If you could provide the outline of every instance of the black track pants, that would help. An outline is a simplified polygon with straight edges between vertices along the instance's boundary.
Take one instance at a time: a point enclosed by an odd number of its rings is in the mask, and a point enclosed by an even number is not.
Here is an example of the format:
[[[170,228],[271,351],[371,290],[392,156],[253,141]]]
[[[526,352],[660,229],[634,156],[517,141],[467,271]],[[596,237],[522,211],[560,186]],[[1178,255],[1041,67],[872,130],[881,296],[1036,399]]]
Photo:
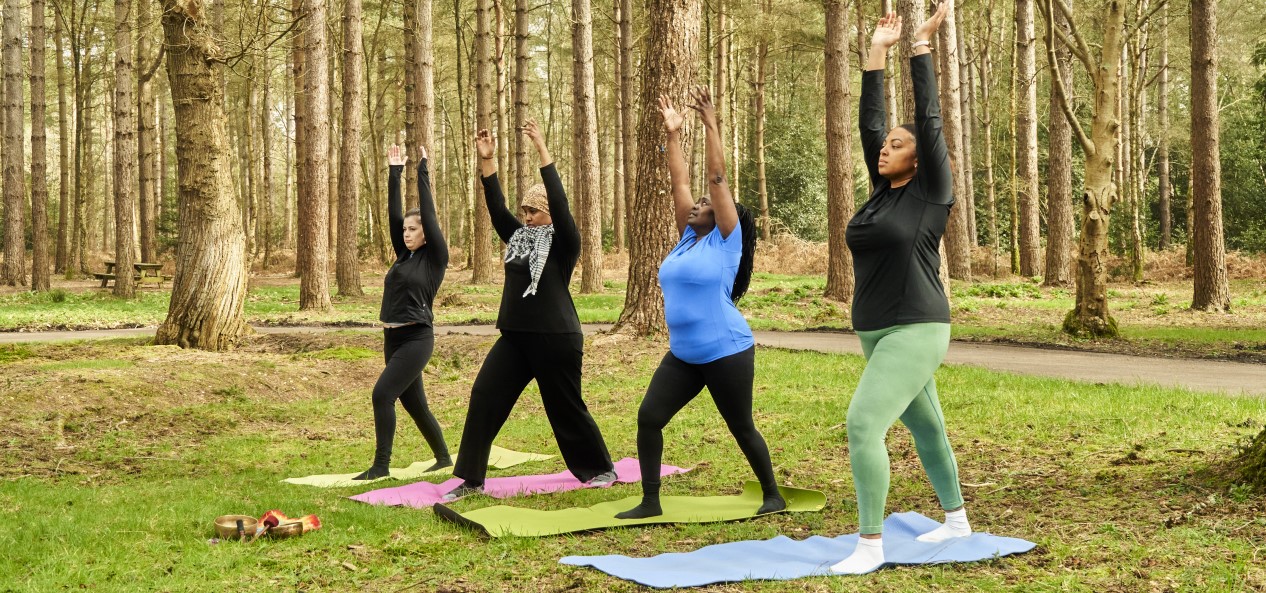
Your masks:
[[[415,325],[384,329],[384,351],[386,366],[374,387],[372,393],[376,438],[376,448],[373,466],[385,468],[390,466],[396,424],[395,403],[398,398],[415,423],[435,457],[441,460],[449,456],[441,428],[437,420],[428,408],[421,378],[421,372],[431,357],[434,345],[433,329],[429,326]]]

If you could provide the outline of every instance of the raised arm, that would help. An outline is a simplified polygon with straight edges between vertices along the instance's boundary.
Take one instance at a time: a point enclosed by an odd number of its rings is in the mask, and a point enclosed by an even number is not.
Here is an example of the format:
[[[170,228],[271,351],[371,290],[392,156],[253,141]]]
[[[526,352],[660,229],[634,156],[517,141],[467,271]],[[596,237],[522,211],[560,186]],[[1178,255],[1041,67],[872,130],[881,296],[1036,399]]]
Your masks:
[[[890,13],[880,19],[873,34],[866,69],[863,73],[859,123],[864,159],[873,185],[878,185],[883,179],[878,170],[878,159],[887,135],[887,119],[884,95],[884,79],[887,54],[891,47],[899,41],[902,24],[901,18],[894,13]]]
[[[420,218],[425,237],[428,255],[432,264],[439,268],[446,268],[449,260],[449,251],[444,234],[439,224],[435,205],[431,190],[431,186],[427,164],[428,160],[425,147],[420,147],[421,158],[417,170],[417,179],[419,195],[419,210]]]
[[[715,108],[710,95],[710,91],[705,87],[699,86],[691,93],[692,103],[690,107],[700,114],[705,128],[705,172],[708,182],[709,194],[715,218],[715,222],[721,233],[723,239],[728,238],[739,222],[738,211],[725,179],[725,157]]]
[[[536,121],[529,118],[521,131],[533,144],[539,153],[541,165],[540,172],[546,191],[549,213],[554,230],[553,245],[565,253],[579,253],[581,240],[579,231],[570,210],[568,200],[558,172]]]
[[[505,197],[499,182],[495,157],[496,142],[489,130],[483,129],[478,131],[475,140],[476,148],[480,161],[481,182],[483,186],[485,200],[492,224],[502,241],[508,243],[513,233],[524,225],[506,206]]]
[[[667,134],[666,147],[672,196],[674,205],[674,215],[678,236],[684,232],[690,212],[695,204],[691,193],[687,162],[681,148],[680,132],[685,120],[676,110],[667,95],[660,95],[659,100],[660,111]]]
[[[918,162],[916,173],[929,201],[941,204],[953,203],[952,176],[947,147],[945,142],[934,67],[928,44],[948,13],[948,3],[941,2],[935,13],[916,30],[914,55],[911,59],[911,74],[915,105],[916,151]]]
[[[408,250],[403,240],[403,211],[401,185],[402,174],[407,158],[399,146],[393,144],[388,151],[389,172],[388,193],[388,212],[389,232],[394,250],[398,259]]]

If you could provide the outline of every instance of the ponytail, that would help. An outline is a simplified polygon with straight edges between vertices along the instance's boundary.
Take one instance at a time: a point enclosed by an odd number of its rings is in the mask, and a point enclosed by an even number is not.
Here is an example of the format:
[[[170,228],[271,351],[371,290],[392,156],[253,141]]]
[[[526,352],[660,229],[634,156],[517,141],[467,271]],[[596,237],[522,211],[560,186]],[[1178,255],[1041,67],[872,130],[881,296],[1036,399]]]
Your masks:
[[[749,288],[753,267],[754,255],[756,243],[756,233],[754,217],[751,211],[741,204],[736,202],[735,204],[738,213],[742,244],[742,255],[731,292],[732,302],[736,305]]]

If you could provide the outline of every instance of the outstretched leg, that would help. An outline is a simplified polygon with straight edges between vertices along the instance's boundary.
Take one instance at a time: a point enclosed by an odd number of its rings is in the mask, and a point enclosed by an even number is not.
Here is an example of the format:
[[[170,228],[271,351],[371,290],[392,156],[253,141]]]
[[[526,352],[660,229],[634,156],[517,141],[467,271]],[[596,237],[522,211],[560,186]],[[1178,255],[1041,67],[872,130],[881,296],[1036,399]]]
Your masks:
[[[763,436],[755,426],[752,418],[755,347],[744,351],[701,365],[706,384],[718,410],[748,461],[761,485],[764,499],[757,514],[765,514],[785,509],[786,504],[778,489],[767,444]]]
[[[459,452],[453,474],[465,480],[463,485],[472,488],[481,488],[485,480],[492,443],[507,419],[515,403],[531,378],[531,372],[526,356],[504,335],[493,344],[473,384]]]

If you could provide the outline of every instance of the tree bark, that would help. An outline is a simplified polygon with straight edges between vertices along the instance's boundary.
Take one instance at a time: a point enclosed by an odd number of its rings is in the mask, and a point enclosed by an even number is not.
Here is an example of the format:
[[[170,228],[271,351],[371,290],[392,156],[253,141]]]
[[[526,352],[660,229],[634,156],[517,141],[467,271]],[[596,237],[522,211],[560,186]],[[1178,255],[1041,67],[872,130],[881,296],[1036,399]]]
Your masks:
[[[623,202],[622,231],[617,245],[631,249],[629,243],[631,232],[629,227],[632,221],[631,207],[636,191],[636,181],[635,177],[637,152],[636,153],[637,117],[633,107],[634,77],[634,64],[632,18],[632,0],[619,0],[621,9],[618,20],[619,36],[618,58],[620,74],[618,94],[621,107],[620,122],[623,187],[622,192]],[[735,197],[739,196],[736,189]]]
[[[940,101],[942,106],[943,131],[951,164],[955,203],[951,210],[943,240],[946,248],[948,275],[955,280],[970,281],[972,277],[970,226],[968,220],[970,212],[968,191],[966,181],[970,171],[970,156],[964,150],[964,126],[962,106],[962,96],[956,21],[956,11],[951,3],[949,11],[938,32],[938,55],[941,65]]]
[[[997,216],[997,185],[994,173],[995,163],[994,159],[993,124],[990,81],[994,80],[991,47],[993,35],[992,9],[993,5],[991,0],[986,12],[983,26],[985,30],[985,41],[982,45],[981,54],[982,83],[981,88],[985,164],[986,202],[988,214],[990,251],[993,263],[991,273],[995,278],[1000,274],[999,257],[1001,244]]]
[[[56,70],[58,97],[59,188],[58,221],[54,273],[66,273],[70,256],[69,252],[70,218],[71,214],[69,184],[70,168],[69,164],[70,148],[70,124],[71,117],[67,103],[67,90],[64,55],[64,32],[61,21],[64,17],[59,4],[55,3],[54,32],[54,45],[57,57],[54,61]]]
[[[421,78],[421,51],[418,35],[420,29],[418,12],[421,4],[429,0],[403,0],[404,81],[403,85],[404,111],[405,149],[411,163],[415,164],[420,156],[419,147],[423,146],[419,128],[419,101]],[[404,188],[404,197],[406,206],[411,208],[417,204],[419,199],[416,183],[412,182],[414,176],[406,169],[402,181]]]
[[[1169,30],[1168,10],[1161,10],[1161,41],[1158,47],[1159,74],[1157,92],[1157,110],[1159,137],[1157,172],[1159,201],[1159,228],[1158,249],[1163,252],[1169,248],[1172,232],[1172,203],[1173,190],[1170,173],[1170,155],[1169,128],[1170,124],[1168,103],[1169,81],[1169,56],[1168,52]]]
[[[243,313],[246,289],[245,240],[232,187],[224,94],[224,68],[220,49],[212,29],[202,19],[204,5],[197,1],[162,0],[168,75],[176,113],[177,167],[179,178],[179,238],[170,305],[166,319],[156,332],[155,343],[221,351],[234,345],[247,330]]]
[[[257,242],[262,242],[263,252],[262,266],[266,269],[271,265],[272,258],[274,218],[272,183],[272,143],[273,113],[270,92],[272,69],[268,54],[262,56],[260,88],[262,109],[258,112],[260,131],[261,161],[261,182],[259,191],[262,211],[256,236]]]
[[[418,64],[417,71],[418,78],[416,90],[416,127],[418,146],[409,148],[416,158],[420,158],[419,148],[424,146],[431,154],[434,148],[435,104],[434,71],[433,10],[432,0],[412,0],[417,2],[418,19],[416,37],[416,52],[414,57]],[[409,184],[417,202],[417,185],[415,181]],[[376,225],[380,230],[385,225]]]
[[[1192,309],[1207,311],[1230,311],[1230,300],[1226,266],[1222,216],[1219,117],[1218,103],[1217,6],[1213,0],[1191,0],[1191,39],[1192,107],[1191,111],[1193,233],[1193,290]]]
[[[134,94],[136,65],[132,47],[133,23],[132,0],[114,0],[114,293],[115,297],[132,298],[135,293],[135,285],[132,279],[132,265],[136,258],[133,237],[135,201],[137,190],[137,101]]]
[[[326,311],[331,308],[328,273],[329,246],[328,242],[329,206],[329,134],[327,109],[329,97],[327,73],[323,67],[328,60],[325,30],[327,26],[325,3],[321,0],[302,0],[307,29],[304,35],[302,83],[304,117],[301,125],[303,142],[296,141],[296,147],[299,151],[300,182],[309,186],[300,192],[299,209],[299,226],[303,235],[297,248],[298,252],[305,253],[300,290],[300,310]]]
[[[25,243],[25,162],[23,100],[22,38],[21,3],[17,0],[5,0],[3,16],[3,89],[3,149],[0,160],[3,171],[3,191],[5,210],[4,243],[4,264],[0,271],[0,282],[12,286],[26,286]]]
[[[308,237],[309,227],[299,220],[305,215],[304,206],[312,199],[309,195],[311,184],[309,180],[305,154],[309,152],[310,144],[305,135],[308,128],[309,108],[305,105],[309,100],[305,87],[307,32],[311,26],[300,22],[292,36],[292,91],[291,95],[293,106],[293,162],[295,197],[293,204],[287,199],[287,246],[295,250],[295,277],[301,277],[309,265],[307,261],[311,254],[313,240]],[[307,19],[304,0],[292,0],[294,15]]]
[[[854,210],[853,179],[854,165],[851,152],[851,136],[853,132],[852,107],[849,86],[848,34],[849,22],[846,3],[840,0],[824,0],[826,33],[825,50],[826,115],[825,119],[827,152],[828,266],[825,296],[836,301],[851,302],[854,286],[851,252],[845,243],[845,230]]]
[[[1049,114],[1047,188],[1048,218],[1048,235],[1043,286],[1054,287],[1072,286],[1072,273],[1074,228],[1072,174],[1072,129],[1067,120],[1059,114],[1061,109],[1057,93],[1053,88],[1050,93]],[[1062,79],[1071,85],[1073,80],[1072,53],[1070,48],[1053,37],[1048,29],[1045,36],[1047,45],[1054,44],[1056,63],[1049,67],[1058,68]],[[1061,14],[1047,15],[1067,36],[1071,36],[1071,28]]]
[[[621,90],[623,59],[622,53],[623,41],[622,25],[623,19],[623,0],[613,0],[613,37],[614,41],[613,64],[613,84],[615,88],[613,92],[614,116],[612,124],[614,148],[612,167],[613,206],[612,207],[613,252],[620,253],[625,249],[625,234],[626,200],[625,185],[626,171],[624,161],[626,146],[624,140],[624,113],[628,108]]]
[[[1018,102],[1016,115],[1017,175],[1015,182],[1018,192],[1018,224],[1019,274],[1026,277],[1038,276],[1041,272],[1040,204],[1038,171],[1036,76],[1034,18],[1033,0],[1017,0],[1015,7],[1016,29],[1016,74],[1019,87],[1016,94]]]
[[[629,230],[630,248],[628,283],[624,308],[617,323],[617,330],[639,335],[664,332],[664,311],[656,274],[661,259],[676,239],[668,193],[667,165],[659,149],[665,140],[663,128],[657,117],[644,116],[638,130],[636,192],[631,194]],[[685,97],[690,84],[695,80],[700,49],[699,42],[702,7],[700,0],[648,0],[646,11],[650,16],[641,71],[643,80],[639,103],[641,113],[656,113],[658,96]]]
[[[46,291],[50,289],[50,260],[48,250],[48,221],[47,210],[48,202],[47,169],[45,74],[46,65],[45,60],[46,29],[45,24],[45,5],[43,0],[31,0],[31,11],[30,38],[31,42],[29,83],[31,94],[31,176],[32,260],[31,289],[37,291]]]
[[[960,110],[962,122],[962,151],[965,160],[958,169],[962,179],[963,194],[955,199],[964,210],[967,226],[969,257],[978,240],[976,225],[974,146],[977,129],[975,114],[975,87],[972,64],[973,54],[966,42],[965,26],[961,25],[965,19],[959,17],[967,12],[965,8],[955,14],[956,32],[955,44],[959,61],[961,92]]]
[[[477,0],[476,19],[475,64],[476,110],[477,129],[494,129],[494,94],[493,83],[494,69],[492,51],[491,14],[492,0]],[[472,282],[478,284],[492,282],[494,264],[491,246],[491,223],[481,183],[476,183],[474,211],[474,230],[470,244],[472,271]]]
[[[339,227],[337,253],[336,276],[339,294],[346,296],[363,296],[359,266],[357,221],[359,210],[360,177],[359,170],[363,102],[362,71],[362,32],[361,27],[362,7],[361,0],[345,0],[343,19],[343,71],[342,98],[343,126],[340,150],[339,199]]]
[[[590,0],[572,0],[573,108],[573,157],[577,173],[572,185],[578,196],[577,221],[581,236],[581,292],[588,294],[600,292],[602,288],[601,188],[599,183],[598,142],[593,55],[592,17]]]
[[[515,212],[522,201],[524,191],[535,183],[534,169],[530,160],[528,139],[518,131],[522,129],[528,117],[529,100],[528,95],[529,46],[531,33],[529,15],[529,0],[515,0],[515,52],[516,56],[513,87],[514,104],[513,109],[514,126],[516,131],[514,135],[515,185]]]
[[[137,4],[136,11],[137,46],[136,59],[138,76],[137,93],[137,136],[139,173],[138,198],[140,256],[143,262],[157,262],[154,213],[155,212],[156,160],[155,139],[156,135],[155,108],[152,73],[148,71],[153,62],[150,26],[152,22],[151,4],[146,0],[135,0]]]
[[[331,261],[336,268],[339,222],[339,198],[338,194],[339,162],[339,153],[336,144],[338,121],[341,115],[336,108],[336,65],[338,53],[336,35],[337,25],[331,26],[331,14],[337,3],[331,3],[327,0],[319,0],[325,7],[327,11],[325,18],[326,43],[324,69],[326,76],[326,104],[325,117],[321,120],[326,122],[326,152],[323,161],[327,175],[326,180],[328,208],[327,231],[328,235],[327,250],[327,267]]]
[[[769,45],[768,38],[769,32],[763,32],[757,45],[756,72],[752,88],[755,108],[754,119],[755,126],[754,145],[756,161],[757,189],[759,201],[759,217],[758,224],[762,240],[767,241],[771,239],[772,220],[770,216],[766,174],[765,143],[766,106],[765,88],[768,64]],[[770,0],[762,0],[762,14],[768,15],[771,11]]]

